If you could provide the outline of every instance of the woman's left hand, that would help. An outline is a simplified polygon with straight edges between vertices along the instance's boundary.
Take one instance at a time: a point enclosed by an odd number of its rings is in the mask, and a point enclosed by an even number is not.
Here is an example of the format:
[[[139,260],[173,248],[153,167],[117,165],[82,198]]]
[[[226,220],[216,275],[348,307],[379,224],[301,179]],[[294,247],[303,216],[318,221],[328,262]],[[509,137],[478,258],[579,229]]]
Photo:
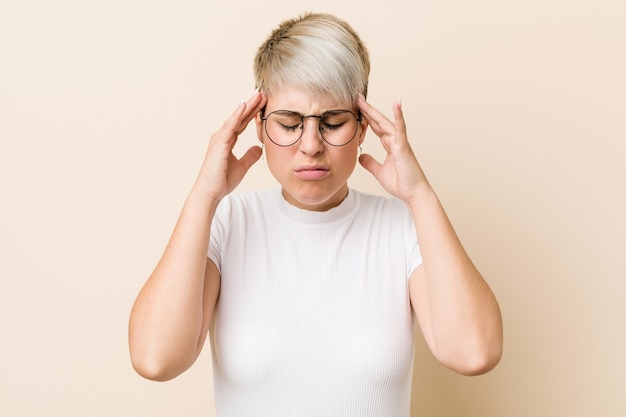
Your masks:
[[[407,138],[406,126],[400,102],[395,102],[393,106],[394,120],[392,121],[379,111],[368,103],[363,96],[359,95],[357,105],[374,133],[379,137],[387,154],[382,164],[368,154],[361,154],[359,161],[364,168],[374,175],[384,189],[392,195],[402,200],[409,205],[417,200],[420,190],[430,187],[423,171],[420,166]]]

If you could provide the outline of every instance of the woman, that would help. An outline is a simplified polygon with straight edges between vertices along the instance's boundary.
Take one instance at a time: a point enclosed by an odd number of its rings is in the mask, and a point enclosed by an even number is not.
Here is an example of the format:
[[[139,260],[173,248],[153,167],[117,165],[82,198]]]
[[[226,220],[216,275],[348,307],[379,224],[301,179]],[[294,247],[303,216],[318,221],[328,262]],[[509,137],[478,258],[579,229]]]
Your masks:
[[[500,359],[502,347],[501,317],[496,299],[464,250],[408,142],[401,105],[395,102],[391,121],[366,101],[370,59],[365,46],[348,24],[328,14],[307,14],[282,23],[258,50],[254,65],[257,90],[247,102],[241,103],[210,141],[205,159],[168,244],[156,268],[137,297],[130,318],[129,335],[132,364],[140,375],[158,381],[174,378],[194,363],[211,328],[217,416],[409,416],[413,353],[413,317],[417,319],[428,346],[442,364],[462,374],[473,375],[489,371]],[[261,158],[262,148],[254,145],[239,160],[231,153],[238,137],[253,119],[271,172],[281,185],[281,189],[231,195],[250,167]],[[349,188],[347,182],[358,160],[394,198],[371,196]],[[379,138],[388,155],[381,163],[368,154],[358,155],[368,126]]]

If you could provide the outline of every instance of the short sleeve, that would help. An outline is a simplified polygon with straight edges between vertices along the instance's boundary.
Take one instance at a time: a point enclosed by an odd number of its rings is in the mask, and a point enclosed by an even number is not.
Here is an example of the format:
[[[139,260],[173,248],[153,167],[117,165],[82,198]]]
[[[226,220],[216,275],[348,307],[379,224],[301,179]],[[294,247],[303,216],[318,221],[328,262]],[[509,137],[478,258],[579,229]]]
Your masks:
[[[219,204],[212,222],[207,256],[216,266],[218,270],[221,274],[221,265],[223,249],[225,246],[226,232],[229,228],[230,220],[232,216],[232,203],[227,195]]]
[[[410,278],[411,274],[422,264],[422,258],[420,249],[416,239],[415,243],[409,255],[408,262],[408,277]]]
[[[407,257],[407,281],[418,266],[419,267],[423,262],[418,240],[417,238],[415,225],[410,212],[404,203],[401,203],[404,219],[405,241],[405,245]]]

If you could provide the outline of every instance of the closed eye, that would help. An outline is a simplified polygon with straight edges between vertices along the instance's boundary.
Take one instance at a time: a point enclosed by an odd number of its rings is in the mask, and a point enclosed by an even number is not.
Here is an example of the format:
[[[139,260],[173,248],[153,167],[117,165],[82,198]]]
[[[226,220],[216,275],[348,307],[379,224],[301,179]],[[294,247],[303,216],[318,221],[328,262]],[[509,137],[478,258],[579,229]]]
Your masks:
[[[288,132],[293,132],[300,128],[301,128],[302,124],[300,123],[299,123],[292,125],[288,125],[283,123],[279,123],[282,129]]]
[[[344,126],[345,124],[345,122],[337,124],[333,124],[324,122],[320,125],[322,129],[332,131],[337,130]]]

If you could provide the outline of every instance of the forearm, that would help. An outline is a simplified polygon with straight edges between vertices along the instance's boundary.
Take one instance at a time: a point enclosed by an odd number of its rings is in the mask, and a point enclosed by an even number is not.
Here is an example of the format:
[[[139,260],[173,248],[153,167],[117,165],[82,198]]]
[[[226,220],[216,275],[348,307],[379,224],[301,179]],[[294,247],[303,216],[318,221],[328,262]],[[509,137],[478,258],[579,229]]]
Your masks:
[[[430,186],[425,186],[414,203],[410,205],[423,258],[423,291],[427,292],[428,318],[434,353],[442,363],[462,373],[469,374],[482,373],[492,368],[499,361],[502,347],[502,329],[501,316],[498,304],[490,288],[470,259],[458,238],[438,198]]]
[[[151,379],[168,379],[177,375],[189,367],[195,359],[202,343],[201,339],[203,322],[203,300],[205,273],[210,227],[217,203],[205,197],[195,186],[185,203],[166,249],[156,267],[138,296],[132,309],[129,326],[129,339],[131,356],[133,364],[139,373]]]

